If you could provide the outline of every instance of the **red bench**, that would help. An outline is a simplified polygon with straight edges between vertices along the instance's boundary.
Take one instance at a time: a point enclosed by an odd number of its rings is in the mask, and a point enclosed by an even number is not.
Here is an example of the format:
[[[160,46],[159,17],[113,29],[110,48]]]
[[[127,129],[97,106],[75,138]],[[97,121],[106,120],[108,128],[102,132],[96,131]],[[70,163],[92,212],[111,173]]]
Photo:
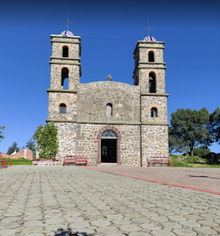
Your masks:
[[[167,156],[160,157],[154,156],[156,157],[149,157],[148,160],[148,167],[152,167],[151,166],[152,163],[161,164],[169,164],[169,167],[174,167],[173,161],[171,157],[165,157]]]
[[[7,163],[6,162],[7,160],[9,164],[11,167],[11,164],[10,159],[3,159],[2,154],[1,152],[0,154],[0,158],[1,158],[0,162],[2,163],[2,168],[4,165],[5,170],[7,167]]]
[[[65,167],[66,163],[76,163],[74,164],[81,163],[85,163],[87,167],[88,165],[88,157],[82,156],[75,156],[69,155],[71,156],[65,156],[64,158],[64,162],[63,164]]]

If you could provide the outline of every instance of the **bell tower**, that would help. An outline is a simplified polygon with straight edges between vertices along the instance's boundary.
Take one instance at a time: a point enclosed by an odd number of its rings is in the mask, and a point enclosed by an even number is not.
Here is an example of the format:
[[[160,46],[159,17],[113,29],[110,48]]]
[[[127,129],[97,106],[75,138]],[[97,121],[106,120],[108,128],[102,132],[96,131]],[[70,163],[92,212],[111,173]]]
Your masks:
[[[49,96],[49,100],[48,121],[64,121],[64,122],[76,120],[77,114],[77,93],[80,81],[81,71],[81,65],[80,61],[81,51],[81,38],[73,35],[70,31],[64,31],[59,35],[51,35],[52,53],[50,64],[51,68],[50,88],[47,91]]]
[[[146,36],[142,41],[138,41],[134,53],[135,65],[135,69],[133,73],[134,83],[135,86],[139,86],[140,92],[141,120],[140,118],[141,126],[142,154],[142,161],[144,167],[148,157],[157,156],[168,156],[168,131],[167,110],[167,97],[169,96],[165,91],[165,69],[166,71],[165,63],[163,57],[164,46],[165,42],[157,41],[153,36]]]

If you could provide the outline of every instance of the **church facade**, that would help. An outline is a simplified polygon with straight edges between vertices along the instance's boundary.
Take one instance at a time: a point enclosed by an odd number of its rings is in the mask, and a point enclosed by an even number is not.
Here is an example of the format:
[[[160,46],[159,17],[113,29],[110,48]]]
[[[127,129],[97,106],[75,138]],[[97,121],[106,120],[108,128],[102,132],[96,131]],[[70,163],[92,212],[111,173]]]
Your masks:
[[[110,75],[106,81],[95,82],[84,84],[80,83],[81,67],[80,59],[81,53],[81,38],[68,31],[64,31],[61,35],[51,35],[52,53],[50,64],[51,68],[50,88],[47,90],[49,98],[48,113],[48,117],[47,122],[54,122],[58,129],[59,150],[58,148],[57,158],[61,160],[64,156],[68,155],[87,156],[89,165],[96,165],[104,163],[113,163],[126,166],[147,166],[148,157],[169,155],[168,146],[167,98],[169,95],[165,91],[165,72],[166,68],[163,60],[164,42],[157,41],[152,37],[148,36],[143,41],[138,41],[134,53],[135,66],[133,74],[134,81],[134,85],[117,82],[112,81]]]

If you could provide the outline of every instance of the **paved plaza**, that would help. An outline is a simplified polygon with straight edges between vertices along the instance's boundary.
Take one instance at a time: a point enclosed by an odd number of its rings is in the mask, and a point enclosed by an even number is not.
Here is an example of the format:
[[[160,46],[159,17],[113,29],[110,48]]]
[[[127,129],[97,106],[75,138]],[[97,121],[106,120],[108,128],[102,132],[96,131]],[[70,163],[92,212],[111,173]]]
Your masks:
[[[79,167],[44,167],[22,166],[15,166],[5,169],[0,169],[1,182],[0,191],[0,236],[15,235],[31,235],[36,236],[51,235],[55,236],[68,235],[86,236],[91,235],[99,236],[103,235],[112,236],[141,236],[154,235],[158,236],[185,235],[220,235],[220,197],[219,193],[220,179],[220,169],[146,168],[132,168],[112,166],[89,167],[85,168]],[[211,191],[206,192],[180,187],[173,186],[176,185],[191,186],[198,189]],[[165,182],[173,181],[172,185],[158,183],[152,181]],[[139,178],[152,180],[150,181],[143,180]],[[110,172],[115,174],[106,173],[102,171]]]

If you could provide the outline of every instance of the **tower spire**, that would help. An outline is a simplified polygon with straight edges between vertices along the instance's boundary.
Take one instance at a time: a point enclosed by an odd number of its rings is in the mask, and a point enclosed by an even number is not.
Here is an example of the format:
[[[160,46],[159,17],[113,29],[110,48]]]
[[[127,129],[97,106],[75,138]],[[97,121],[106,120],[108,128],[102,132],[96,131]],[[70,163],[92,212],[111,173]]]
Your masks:
[[[74,22],[69,22],[69,12],[67,12],[67,21],[65,21],[63,22],[67,24],[67,30],[68,32],[68,28],[69,24],[71,24]]]

